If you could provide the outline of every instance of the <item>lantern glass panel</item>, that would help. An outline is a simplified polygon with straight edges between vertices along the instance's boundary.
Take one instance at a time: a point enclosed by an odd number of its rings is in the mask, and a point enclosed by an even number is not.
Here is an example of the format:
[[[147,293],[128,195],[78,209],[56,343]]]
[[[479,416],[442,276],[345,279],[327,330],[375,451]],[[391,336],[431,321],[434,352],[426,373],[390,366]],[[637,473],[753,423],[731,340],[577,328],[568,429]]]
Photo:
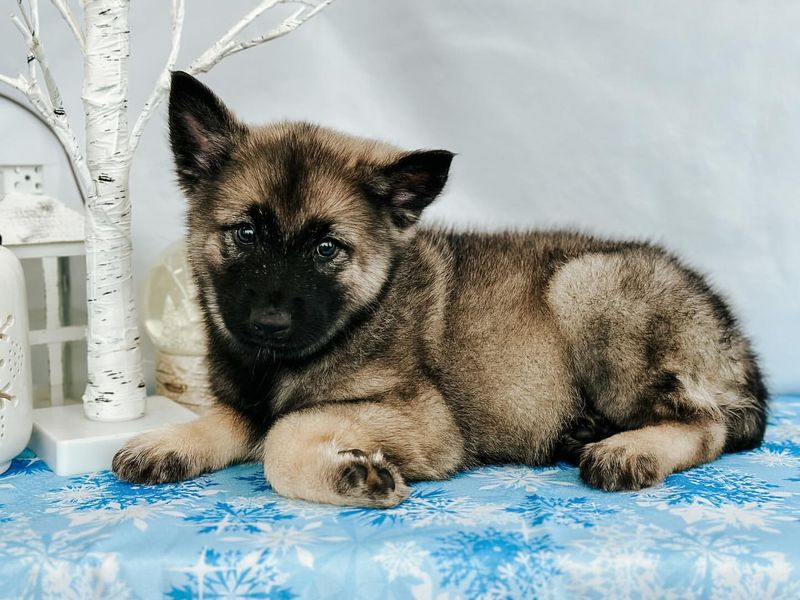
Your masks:
[[[41,260],[37,258],[35,259],[24,259],[20,261],[22,265],[26,283],[29,315],[29,326],[31,330],[35,330],[44,329],[46,324],[45,298],[44,285],[44,275]],[[36,382],[36,370],[34,370],[34,382]]]
[[[87,348],[85,340],[67,342],[64,346],[64,386],[65,404],[70,403],[80,403],[86,387],[87,359]]]
[[[85,326],[87,319],[86,309],[85,262],[84,256],[58,257],[59,284],[58,303],[58,322],[55,327]],[[86,385],[87,362],[86,357],[86,343],[84,339],[76,341],[68,341],[61,345],[61,366],[55,368],[61,375],[63,386],[63,403],[80,402]],[[29,310],[30,330],[34,332],[48,329],[44,272],[41,258],[21,260],[26,279]],[[33,399],[36,409],[53,405],[50,381],[50,355],[47,344],[32,343],[31,348],[33,383]]]

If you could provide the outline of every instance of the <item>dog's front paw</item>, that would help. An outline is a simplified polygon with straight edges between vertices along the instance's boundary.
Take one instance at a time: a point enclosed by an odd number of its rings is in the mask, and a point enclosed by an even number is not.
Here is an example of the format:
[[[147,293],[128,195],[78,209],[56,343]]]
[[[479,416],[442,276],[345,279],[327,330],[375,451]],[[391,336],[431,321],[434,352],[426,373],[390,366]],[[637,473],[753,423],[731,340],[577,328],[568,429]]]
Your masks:
[[[343,500],[342,504],[383,508],[395,506],[407,497],[409,492],[398,469],[386,459],[380,451],[375,451],[368,454],[358,449],[351,449],[338,452],[338,464],[334,477],[334,488]]]
[[[594,487],[607,491],[637,490],[655,485],[661,482],[665,477],[658,460],[653,454],[639,452],[622,445],[605,440],[600,442],[589,444],[583,450],[580,461],[580,475],[584,482]]]
[[[152,484],[176,482],[184,480],[196,475],[187,457],[183,455],[177,450],[172,448],[168,440],[155,436],[144,435],[133,439],[117,452],[112,461],[112,470],[121,479],[136,483]]]

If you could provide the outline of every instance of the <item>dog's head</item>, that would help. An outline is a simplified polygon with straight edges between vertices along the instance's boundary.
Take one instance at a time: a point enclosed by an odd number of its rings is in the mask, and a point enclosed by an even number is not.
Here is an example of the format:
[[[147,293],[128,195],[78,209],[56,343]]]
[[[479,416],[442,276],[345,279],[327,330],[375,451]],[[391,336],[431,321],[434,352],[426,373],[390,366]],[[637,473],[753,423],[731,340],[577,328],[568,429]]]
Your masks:
[[[391,272],[395,259],[409,242],[422,212],[444,188],[453,154],[442,150],[405,152],[379,142],[356,138],[306,123],[282,123],[256,128],[241,123],[208,88],[186,73],[173,74],[169,105],[170,139],[180,184],[188,199],[189,256],[209,326],[242,353],[255,353],[266,348],[276,355],[297,357],[314,353],[334,337],[356,315],[375,304]]]

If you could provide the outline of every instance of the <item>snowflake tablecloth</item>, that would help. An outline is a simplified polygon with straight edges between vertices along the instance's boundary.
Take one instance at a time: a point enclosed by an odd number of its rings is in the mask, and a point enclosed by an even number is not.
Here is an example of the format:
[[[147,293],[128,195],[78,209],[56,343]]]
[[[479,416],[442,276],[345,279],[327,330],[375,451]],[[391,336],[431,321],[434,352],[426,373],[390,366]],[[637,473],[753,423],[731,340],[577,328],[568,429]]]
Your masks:
[[[71,478],[57,477],[31,453],[23,454],[0,480],[0,598],[280,598],[301,597],[362,598],[564,598],[587,597],[640,598],[800,598],[800,397],[781,397],[774,401],[766,442],[761,448],[669,477],[663,486],[636,493],[602,493],[582,485],[575,469],[564,465],[536,468],[515,466],[489,467],[465,473],[451,481],[415,484],[412,498],[392,510],[341,509],[282,499],[269,490],[258,465],[243,465],[181,484],[146,487],[119,482],[109,471]]]

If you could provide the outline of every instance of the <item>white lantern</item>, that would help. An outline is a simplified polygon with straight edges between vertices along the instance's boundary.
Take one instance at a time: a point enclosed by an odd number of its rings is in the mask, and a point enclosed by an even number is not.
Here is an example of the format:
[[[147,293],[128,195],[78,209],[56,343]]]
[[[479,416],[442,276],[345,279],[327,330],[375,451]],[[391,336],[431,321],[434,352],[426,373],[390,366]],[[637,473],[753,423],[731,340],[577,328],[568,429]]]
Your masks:
[[[142,313],[146,331],[157,349],[155,369],[156,392],[201,413],[213,402],[208,386],[205,358],[206,351],[204,325],[197,301],[197,294],[187,261],[184,243],[180,240],[168,247],[159,257],[149,273],[145,285]]]
[[[32,427],[32,390],[30,352],[28,344],[28,319],[24,276],[20,262],[12,252],[4,247],[0,246],[0,474],[7,470],[11,460],[24,449],[30,438]]]
[[[40,190],[33,192],[12,191],[0,196],[0,233],[7,248],[23,261],[41,261],[44,287],[45,321],[43,327],[30,331],[29,342],[33,347],[41,346],[47,349],[47,374],[36,372],[36,384],[47,384],[46,405],[59,406],[65,403],[65,374],[71,375],[75,369],[64,361],[67,344],[85,339],[85,317],[74,320],[70,305],[71,271],[68,258],[84,256],[84,218],[80,213],[68,207],[58,200],[45,195]],[[38,300],[30,295],[29,308],[35,309]],[[33,294],[36,280],[28,279]]]

